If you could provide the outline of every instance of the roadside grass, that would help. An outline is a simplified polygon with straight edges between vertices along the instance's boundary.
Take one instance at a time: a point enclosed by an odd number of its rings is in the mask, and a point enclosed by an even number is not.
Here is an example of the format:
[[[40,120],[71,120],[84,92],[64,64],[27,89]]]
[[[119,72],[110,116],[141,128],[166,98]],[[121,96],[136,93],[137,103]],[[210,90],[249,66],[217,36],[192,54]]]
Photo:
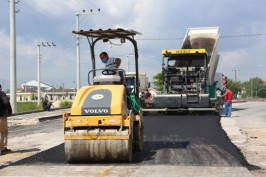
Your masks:
[[[27,112],[30,111],[34,111],[43,110],[42,104],[42,102],[38,108],[37,102],[17,102],[17,113]],[[60,108],[67,107],[71,107],[72,105],[72,101],[60,101],[59,106]]]
[[[61,101],[59,105],[59,107],[71,107],[73,102],[71,101]]]
[[[17,111],[18,113],[31,111],[42,110],[42,106],[41,104],[38,108],[37,102],[17,102]]]

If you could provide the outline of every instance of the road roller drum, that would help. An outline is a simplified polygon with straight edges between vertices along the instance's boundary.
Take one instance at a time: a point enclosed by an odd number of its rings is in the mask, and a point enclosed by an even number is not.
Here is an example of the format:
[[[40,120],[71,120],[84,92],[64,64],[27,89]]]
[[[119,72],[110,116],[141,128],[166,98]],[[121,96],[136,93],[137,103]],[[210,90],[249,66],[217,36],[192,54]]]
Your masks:
[[[130,162],[132,157],[132,141],[130,140],[111,140],[105,139],[107,140],[66,140],[65,143],[65,147],[66,157],[67,161],[72,162]]]

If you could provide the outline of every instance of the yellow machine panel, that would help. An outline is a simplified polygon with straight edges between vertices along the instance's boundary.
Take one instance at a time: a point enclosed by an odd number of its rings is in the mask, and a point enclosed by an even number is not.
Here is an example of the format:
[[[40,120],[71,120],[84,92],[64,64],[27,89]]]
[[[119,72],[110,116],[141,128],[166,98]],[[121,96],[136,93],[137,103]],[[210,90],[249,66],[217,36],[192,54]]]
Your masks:
[[[192,54],[199,53],[206,54],[206,50],[204,49],[172,49],[168,50],[162,50],[162,54],[164,55],[175,54]]]
[[[124,120],[122,116],[90,116],[92,117],[84,116],[72,116],[66,123],[66,127],[71,127],[94,126],[107,126],[105,125],[112,126],[118,126],[124,123]]]
[[[126,113],[126,99],[124,98],[125,94],[125,87],[122,85],[96,85],[92,86],[86,86],[81,88],[78,93],[73,103],[71,110],[71,115],[73,116],[77,115],[82,116],[80,115],[87,116],[108,115],[125,115]]]
[[[132,143],[133,135],[133,129],[134,121],[136,116],[130,111],[128,112],[125,85],[95,85],[93,86],[86,86],[81,88],[78,92],[71,109],[71,115],[64,114],[63,116],[64,136],[66,157],[68,161],[130,161],[132,155],[133,141]],[[142,139],[139,140],[141,144],[137,147],[143,147]],[[140,127],[139,131],[144,129]],[[143,134],[139,135],[143,137]],[[94,153],[87,153],[92,152]]]

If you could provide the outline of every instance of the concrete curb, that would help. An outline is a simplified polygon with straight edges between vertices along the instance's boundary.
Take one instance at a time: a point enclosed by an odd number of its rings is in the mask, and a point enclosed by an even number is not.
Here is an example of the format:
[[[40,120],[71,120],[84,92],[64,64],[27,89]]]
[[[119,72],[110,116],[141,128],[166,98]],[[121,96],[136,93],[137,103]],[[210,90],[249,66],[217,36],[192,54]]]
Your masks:
[[[68,108],[66,109],[60,109],[52,111],[32,112],[33,113],[21,114],[8,117],[8,126],[10,127],[22,125],[30,125],[35,124],[39,122],[43,122],[49,120],[58,119],[62,118],[63,113],[66,112],[68,113],[66,114],[70,114],[70,109]]]
[[[34,113],[38,113],[47,112],[43,110],[33,110],[35,111],[31,111],[16,113],[13,114],[9,117],[20,115],[29,114]],[[70,109],[70,107],[62,107],[60,108],[54,108],[50,110],[51,112],[64,109]]]
[[[248,102],[246,100],[232,100],[232,103],[239,103]]]
[[[37,118],[39,122],[43,122],[48,120],[52,120],[62,118],[62,115],[64,114],[55,114],[57,115],[47,116],[39,117]],[[70,115],[70,112],[67,112],[68,115]]]

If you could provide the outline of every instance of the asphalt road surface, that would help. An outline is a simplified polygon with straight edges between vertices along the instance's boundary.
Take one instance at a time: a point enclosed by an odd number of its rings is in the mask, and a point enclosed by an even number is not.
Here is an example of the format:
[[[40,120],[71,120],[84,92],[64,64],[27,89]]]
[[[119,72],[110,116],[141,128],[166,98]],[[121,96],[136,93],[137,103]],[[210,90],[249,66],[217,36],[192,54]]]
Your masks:
[[[50,137],[53,132],[60,132],[54,136],[62,136],[62,142],[48,149],[29,157],[25,158],[10,165],[0,166],[0,176],[32,176],[58,176],[114,176],[179,176],[180,172],[184,176],[232,176],[250,176],[246,168],[251,169],[256,167],[249,165],[240,151],[229,139],[221,127],[219,115],[204,116],[202,115],[178,115],[148,115],[144,117],[145,141],[143,152],[134,152],[131,163],[121,164],[68,164],[65,159],[64,152],[63,135],[61,131],[62,127],[62,120],[56,120],[46,121],[35,125],[14,127],[10,131],[10,138],[20,136],[23,138],[34,133],[40,134],[40,144],[48,132]],[[79,174],[74,172],[79,170]]]

